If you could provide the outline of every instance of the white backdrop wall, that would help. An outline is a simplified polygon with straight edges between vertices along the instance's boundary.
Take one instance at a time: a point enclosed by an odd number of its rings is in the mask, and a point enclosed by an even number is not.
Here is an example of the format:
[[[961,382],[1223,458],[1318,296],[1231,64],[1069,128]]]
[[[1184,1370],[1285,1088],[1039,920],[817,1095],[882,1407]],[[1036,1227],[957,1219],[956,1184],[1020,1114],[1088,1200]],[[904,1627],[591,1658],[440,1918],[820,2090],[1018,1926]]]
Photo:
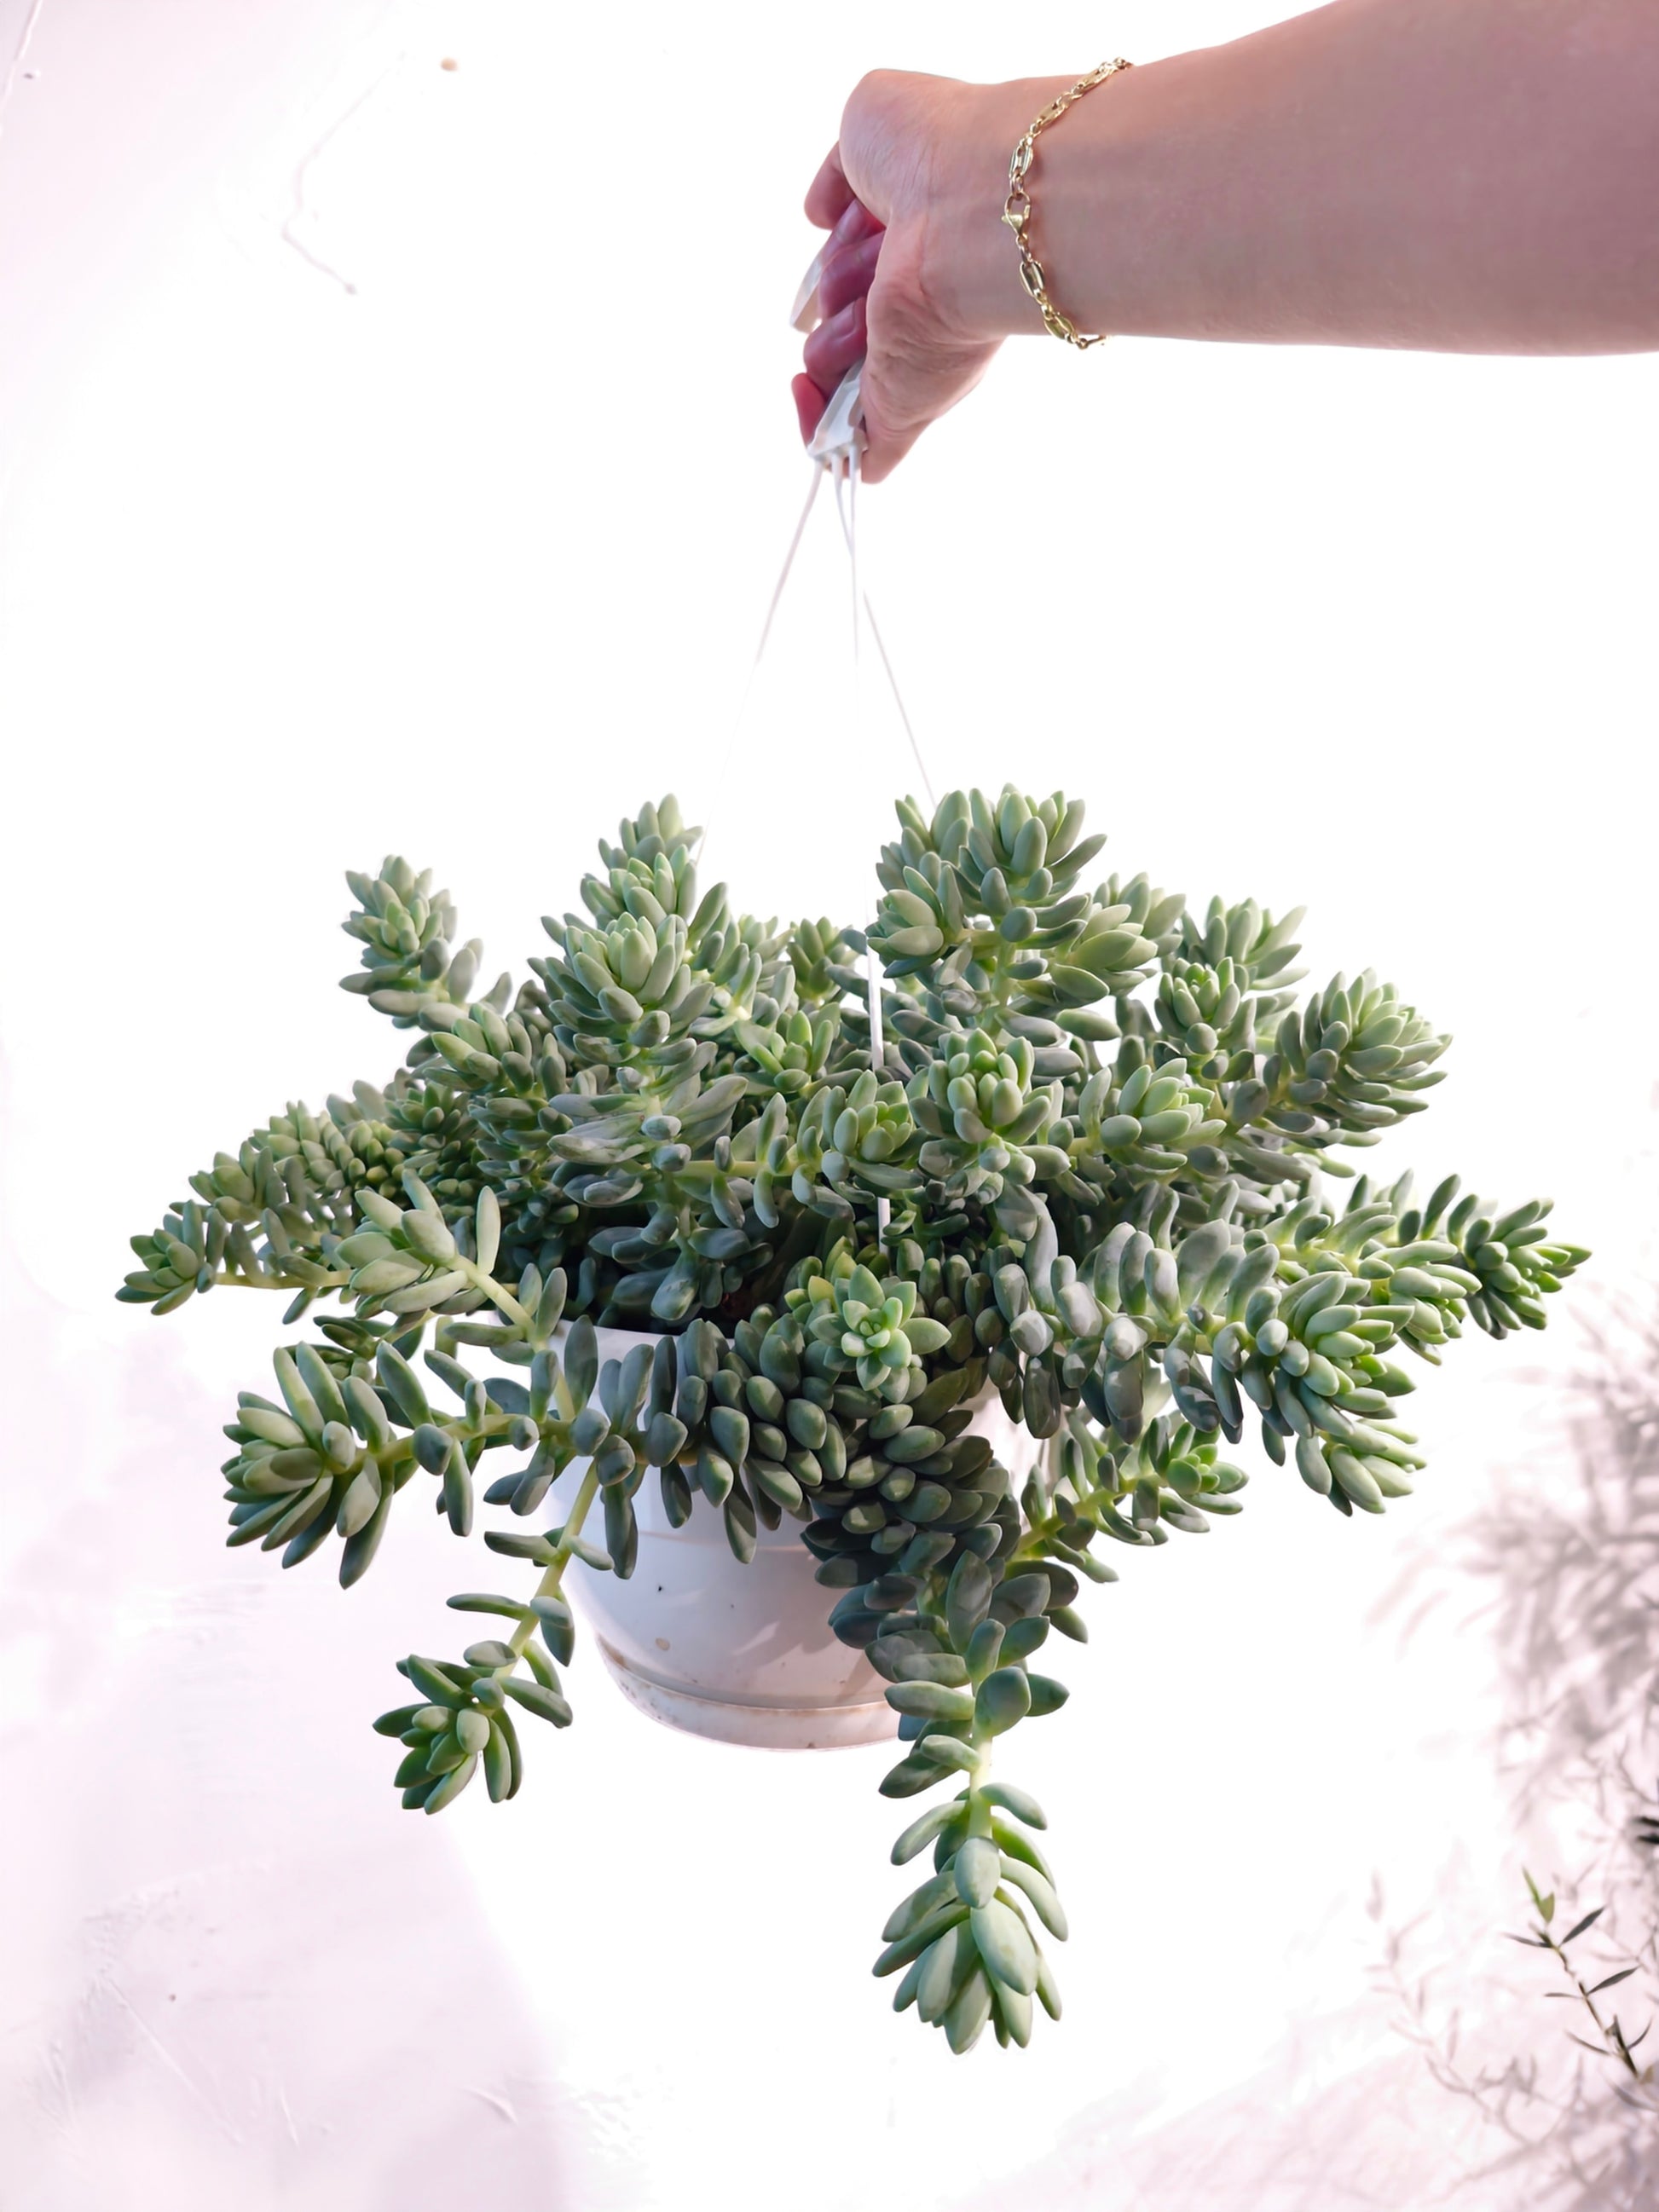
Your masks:
[[[856,915],[882,808],[915,781],[890,714],[849,719],[844,568],[822,512],[736,738],[753,640],[805,483],[787,406],[787,299],[814,242],[797,210],[851,82],[876,64],[994,77],[1227,38],[1279,12],[1241,0],[1018,13],[969,0],[850,12],[538,9],[518,0],[0,4],[0,690],[9,956],[0,966],[3,1091],[5,1926],[0,2016],[0,2203],[9,2212],[460,2205],[494,2186],[536,2208],[846,2207],[878,2186],[964,2212],[1018,2192],[1075,2206],[1431,2204],[1480,2150],[1461,2106],[1436,2103],[1370,1989],[1373,1875],[1404,1912],[1455,1886],[1494,1929],[1510,1920],[1520,1849],[1491,1758],[1494,1655],[1455,1583],[1410,1642],[1376,1613],[1520,1457],[1553,1480],[1548,1405],[1571,1341],[1473,1346],[1419,1401],[1434,1468],[1414,1502],[1355,1528],[1262,1468],[1242,1522],[1127,1568],[1097,1602],[1067,1716],[1020,1757],[1048,1806],[1073,1922],[1063,2029],[962,2064],[890,2014],[865,1968],[896,1890],[878,1751],[797,1760],[702,1747],[651,1727],[580,1660],[578,1727],[541,1744],[516,1803],[405,1820],[366,1719],[393,1696],[392,1657],[438,1635],[458,1560],[439,1528],[405,1528],[358,1592],[221,1547],[218,1423],[264,1367],[275,1314],[225,1295],[161,1325],[110,1303],[127,1248],[195,1168],[284,1103],[389,1073],[397,1048],[360,1001],[340,995],[342,871],[401,850],[453,889],[466,927],[517,973],[621,812],[674,788],[744,905]],[[1084,360],[1024,343],[861,510],[868,578],[934,779],[1082,793],[1118,866],[1188,890],[1301,904],[1315,975],[1374,963],[1458,1038],[1433,1113],[1382,1154],[1516,1197],[1543,1186],[1613,1296],[1650,1263],[1656,1024],[1650,952],[1656,362],[1476,361],[1135,343]]]

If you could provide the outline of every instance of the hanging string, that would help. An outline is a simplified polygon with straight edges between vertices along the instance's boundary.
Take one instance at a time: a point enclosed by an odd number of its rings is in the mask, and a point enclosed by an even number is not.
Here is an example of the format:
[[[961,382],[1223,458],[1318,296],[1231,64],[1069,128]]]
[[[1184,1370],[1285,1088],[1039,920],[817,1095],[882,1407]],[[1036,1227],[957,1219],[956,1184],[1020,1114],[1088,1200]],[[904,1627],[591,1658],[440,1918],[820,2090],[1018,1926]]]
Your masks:
[[[896,708],[908,738],[923,789],[933,809],[937,807],[937,798],[923,758],[919,743],[905,708],[888,654],[869,599],[866,593],[862,602],[864,616],[880,658]]]
[[[878,650],[895,705],[907,737],[921,781],[931,807],[937,807],[937,799],[915,732],[909,718],[867,592],[860,589],[857,556],[855,518],[858,458],[854,454],[848,500],[844,506],[841,495],[841,477],[836,476],[837,512],[848,552],[854,597],[854,636],[856,654],[860,611]]]
[[[736,713],[728,732],[717,774],[714,802],[697,855],[699,866],[706,869],[708,847],[714,821],[720,819],[738,740],[745,722],[749,703],[787,582],[817,495],[825,470],[814,465],[808,490],[776,580]]]
[[[872,606],[861,582],[858,557],[857,507],[861,454],[856,442],[848,453],[813,467],[811,481],[773,592],[737,712],[722,752],[709,823],[720,817],[737,745],[772,629],[824,474],[832,477],[837,514],[848,557],[852,626],[853,678],[855,715],[862,721],[862,631],[866,622],[930,806],[937,804],[933,784]],[[877,913],[873,902],[866,908],[866,992],[870,1034],[870,1065],[879,1078],[884,1072],[885,1048],[881,966],[870,943]],[[879,1195],[876,1204],[878,1238],[884,1242],[890,1229],[890,1200]],[[705,866],[710,831],[706,829],[698,855]]]
[[[854,517],[858,471],[855,456],[850,466],[831,460],[813,465],[810,486],[773,590],[736,713],[722,750],[708,822],[698,854],[699,865],[706,867],[708,845],[714,820],[721,817],[735,751],[746,719],[748,707],[786,588],[824,476],[833,477],[839,519],[848,551],[854,596],[854,646],[855,667],[860,655],[861,623],[867,623],[923,789],[932,807],[937,805],[937,798],[921,749],[906,707],[868,593],[860,588]]]
[[[861,614],[863,601],[859,573],[856,522],[858,487],[860,475],[859,448],[855,443],[836,472],[835,484],[836,504],[848,555],[851,598],[854,702],[857,720],[863,722],[861,672]],[[873,897],[866,907],[865,971],[870,1039],[870,1066],[879,1079],[884,1073],[884,1036],[882,996],[884,975],[872,940],[878,912]],[[884,1195],[878,1195],[876,1205],[878,1241],[885,1243],[890,1226],[890,1202]]]

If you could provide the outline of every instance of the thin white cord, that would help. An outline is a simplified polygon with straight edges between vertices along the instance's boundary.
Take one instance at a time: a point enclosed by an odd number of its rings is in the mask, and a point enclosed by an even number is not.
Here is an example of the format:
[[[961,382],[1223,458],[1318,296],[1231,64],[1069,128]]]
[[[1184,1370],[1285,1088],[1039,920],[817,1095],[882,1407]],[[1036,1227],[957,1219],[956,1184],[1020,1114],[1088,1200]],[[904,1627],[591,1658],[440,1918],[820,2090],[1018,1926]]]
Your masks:
[[[768,643],[775,617],[809,519],[817,498],[823,474],[822,469],[815,466],[812,472],[812,480],[769,606],[768,613],[760,635],[744,694],[745,702]]]
[[[848,453],[846,467],[848,494],[845,528],[848,549],[852,611],[854,663],[856,678],[861,662],[860,595],[857,537],[857,501],[860,475],[860,449],[855,442]]]
[[[772,595],[738,707],[722,752],[710,823],[721,817],[735,750],[773,626],[824,473],[832,475],[837,514],[849,557],[854,714],[862,721],[862,630],[867,622],[929,805],[937,804],[932,782],[869,599],[861,584],[857,545],[857,494],[861,472],[860,450],[855,445],[849,453],[813,468],[811,482]],[[873,907],[869,910],[866,957],[866,977],[872,1068],[879,1077],[884,1070],[884,1030],[880,963],[869,942],[877,916]],[[890,1226],[890,1200],[877,1197],[878,1237],[884,1242]],[[699,863],[706,866],[709,832],[707,829],[699,854]]]
[[[845,463],[846,501],[842,501],[843,474],[837,472],[836,485],[837,506],[848,553],[851,590],[854,690],[855,714],[863,720],[861,688],[861,612],[863,599],[860,584],[857,539],[857,493],[860,473],[859,447],[854,445]],[[879,1079],[884,1068],[884,1041],[882,992],[884,975],[871,939],[878,913],[874,900],[866,910],[866,987],[870,1032],[870,1066]],[[890,1200],[879,1194],[876,1202],[878,1239],[884,1243],[890,1226]]]
[[[29,50],[42,15],[46,0],[32,0],[32,3],[6,70],[3,84],[0,86],[0,135],[3,135],[3,118],[27,58]]]
[[[823,466],[813,465],[811,481],[776,580],[736,714],[728,732],[717,775],[714,803],[697,856],[699,866],[706,870],[708,848],[714,821],[720,820],[736,746],[746,717],[748,706],[779,608],[824,474]]]
[[[842,506],[837,477],[837,509],[853,570],[855,599],[854,630],[856,652],[859,608],[876,645],[893,700],[908,738],[921,784],[931,806],[937,807],[937,799],[921,750],[906,708],[881,634],[868,592],[860,590],[857,568],[855,517]],[[855,503],[856,475],[854,496],[848,506]]]
[[[915,733],[905,708],[869,597],[866,592],[862,599],[864,616],[881,659],[891,693],[911,749],[921,784],[932,808],[937,808],[937,799]]]

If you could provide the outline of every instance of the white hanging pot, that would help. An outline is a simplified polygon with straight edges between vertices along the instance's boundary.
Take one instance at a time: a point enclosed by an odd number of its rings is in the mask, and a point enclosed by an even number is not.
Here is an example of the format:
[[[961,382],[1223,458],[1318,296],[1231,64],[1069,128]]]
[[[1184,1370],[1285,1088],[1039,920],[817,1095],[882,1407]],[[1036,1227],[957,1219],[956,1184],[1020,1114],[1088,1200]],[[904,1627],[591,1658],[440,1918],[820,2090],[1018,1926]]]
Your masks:
[[[884,1684],[861,1651],[838,1641],[827,1624],[839,1593],[817,1583],[815,1559],[801,1540],[801,1525],[785,1514],[775,1531],[758,1526],[754,1558],[745,1565],[730,1552],[722,1516],[697,1493],[691,1518],[678,1530],[667,1521],[654,1468],[633,1496],[639,1536],[635,1571],[626,1581],[572,1559],[563,1585],[625,1696],[641,1710],[669,1726],[720,1741],[776,1749],[830,1748],[887,1740],[896,1733],[898,1717],[885,1702]],[[985,1437],[1010,1473],[1017,1496],[1040,1449],[1039,1442],[1008,1418],[994,1390],[975,1404],[969,1431]],[[598,1330],[600,1364],[659,1338],[638,1331]],[[568,1511],[588,1462],[576,1460],[554,1486],[552,1498]]]

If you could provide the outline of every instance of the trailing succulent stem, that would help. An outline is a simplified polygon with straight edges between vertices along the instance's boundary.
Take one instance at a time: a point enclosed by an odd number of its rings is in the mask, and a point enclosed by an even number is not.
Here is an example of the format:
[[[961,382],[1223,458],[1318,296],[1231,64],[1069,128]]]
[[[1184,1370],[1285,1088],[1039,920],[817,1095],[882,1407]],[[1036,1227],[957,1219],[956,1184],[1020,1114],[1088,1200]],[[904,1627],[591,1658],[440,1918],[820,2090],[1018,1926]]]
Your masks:
[[[967,2049],[990,2021],[1000,2043],[1030,2041],[1035,1996],[1052,2018],[1060,2017],[1059,1991],[1029,1919],[1034,1916],[1058,1942],[1068,1933],[1050,1868],[1026,1830],[1047,1826],[1042,1809],[1026,1792],[991,1778],[992,1741],[1026,1717],[1054,1711],[1067,1698],[1063,1685],[1027,1666],[1053,1624],[1081,1638],[1083,1625],[1061,1600],[1078,1588],[1068,1571],[999,1571],[968,1548],[945,1577],[928,1576],[914,1610],[890,1618],[869,1649],[876,1666],[893,1681],[887,1694],[915,1747],[884,1779],[883,1793],[902,1797],[931,1787],[945,1775],[963,1775],[966,1786],[912,1824],[893,1846],[893,1863],[904,1864],[932,1842],[935,1872],[897,1907],[883,1931],[887,1946],[875,1965],[878,1977],[907,1968],[894,2000],[896,2011],[915,2005],[921,2020],[944,2027],[953,2051]]]
[[[1017,2044],[1059,1999],[1034,1926],[1066,1935],[1033,1801],[991,1773],[994,1740],[1067,1694],[1030,1664],[1053,1631],[1081,1641],[1080,1580],[1112,1581],[1096,1540],[1146,1551],[1239,1510],[1245,1473],[1218,1455],[1254,1424],[1267,1453],[1344,1513],[1382,1511],[1423,1463],[1395,1413],[1412,1383],[1394,1354],[1435,1360],[1469,1320],[1493,1336],[1544,1323],[1543,1301],[1587,1255],[1547,1234],[1546,1201],[1489,1208],[1449,1177],[1424,1202],[1359,1176],[1339,1206],[1320,1180],[1424,1103],[1446,1040],[1369,972],[1297,1000],[1297,919],[1213,899],[1201,916],[1140,876],[1088,889],[1079,802],[953,793],[929,818],[904,801],[872,931],[757,923],[697,885],[693,831],[669,799],[625,823],[515,994],[507,975],[475,998],[481,948],[459,948],[449,897],[399,858],[350,881],[362,969],[344,983],[413,1037],[403,1068],[313,1112],[295,1104],[204,1171],[136,1249],[122,1297],[165,1314],[220,1284],[283,1290],[291,1325],[320,1304],[315,1337],[275,1354],[275,1395],[244,1393],[228,1431],[231,1537],[300,1562],[337,1537],[343,1583],[368,1568],[397,1499],[421,1474],[455,1534],[470,1534],[485,1455],[510,1456],[481,1500],[513,1516],[485,1545],[541,1572],[524,1597],[463,1592],[450,1604],[508,1625],[458,1658],[399,1662],[417,1697],[375,1723],[406,1747],[395,1780],[408,1807],[441,1811],[482,1771],[492,1798],[520,1786],[515,1711],[568,1725],[568,1562],[631,1574],[640,1486],[654,1479],[671,1524],[717,1509],[736,1557],[791,1516],[833,1598],[832,1626],[885,1677],[906,1750],[882,1787],[893,1796],[959,1785],[899,1839],[897,1862],[933,1844],[934,1873],[895,1912],[877,1972],[903,1972],[897,1998],[964,2050],[987,2026]],[[1018,1492],[973,1418],[991,1394],[1043,1449]],[[864,963],[883,972],[884,1047],[873,1066]],[[598,1327],[642,1333],[625,1358],[599,1361]]]

